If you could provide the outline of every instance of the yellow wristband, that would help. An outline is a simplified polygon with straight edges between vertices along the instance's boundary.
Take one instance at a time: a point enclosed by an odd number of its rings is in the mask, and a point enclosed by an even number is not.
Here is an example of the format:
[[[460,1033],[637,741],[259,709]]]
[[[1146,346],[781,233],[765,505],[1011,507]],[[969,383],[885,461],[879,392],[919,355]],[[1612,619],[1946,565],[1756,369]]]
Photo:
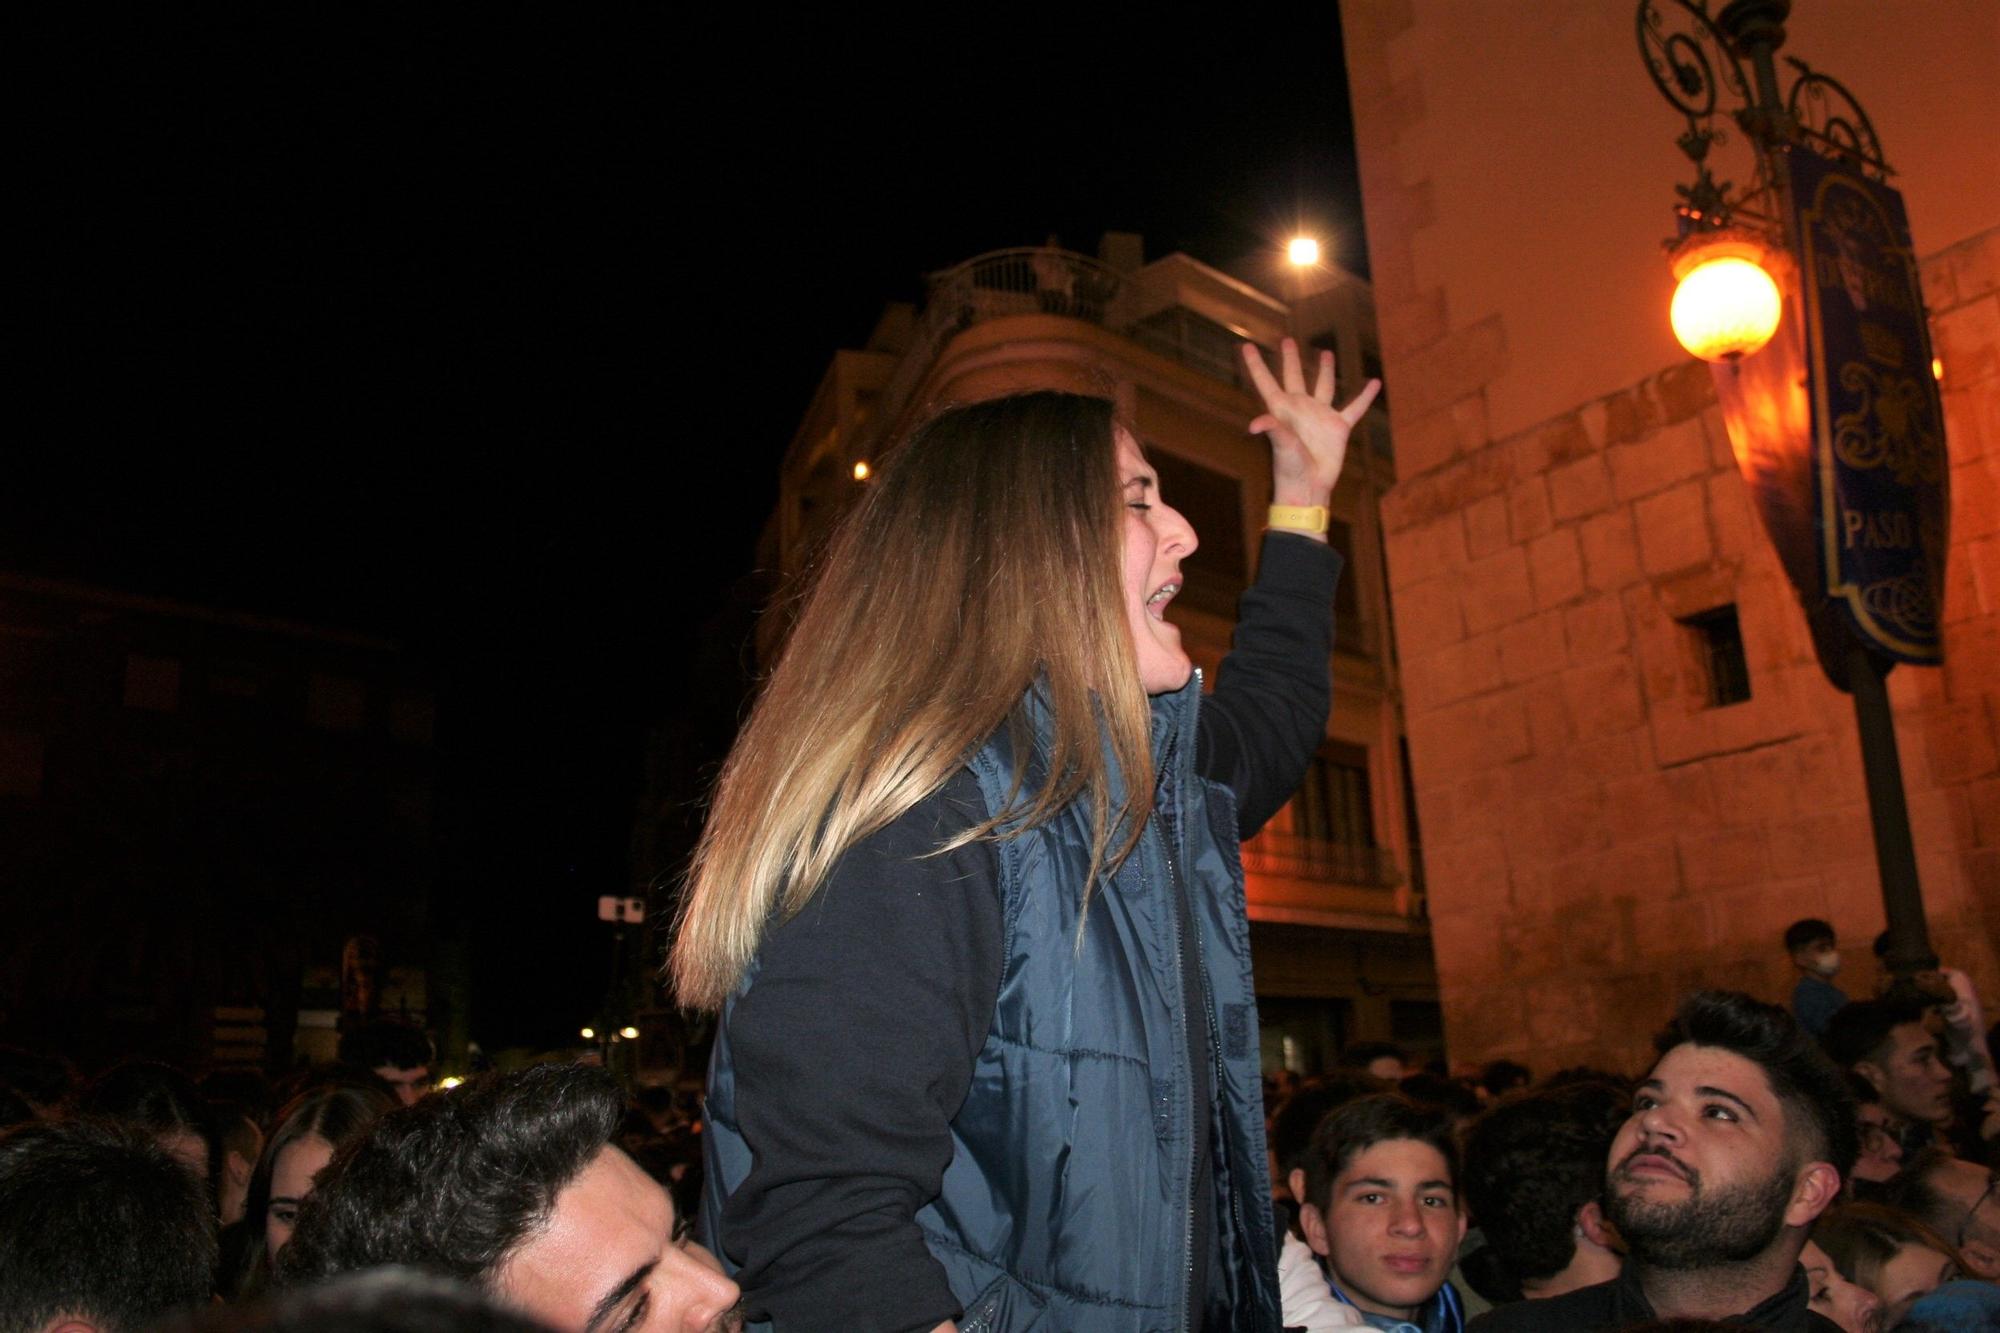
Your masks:
[[[1330,516],[1326,506],[1297,506],[1271,505],[1268,510],[1267,527],[1315,532],[1323,535],[1328,532]]]

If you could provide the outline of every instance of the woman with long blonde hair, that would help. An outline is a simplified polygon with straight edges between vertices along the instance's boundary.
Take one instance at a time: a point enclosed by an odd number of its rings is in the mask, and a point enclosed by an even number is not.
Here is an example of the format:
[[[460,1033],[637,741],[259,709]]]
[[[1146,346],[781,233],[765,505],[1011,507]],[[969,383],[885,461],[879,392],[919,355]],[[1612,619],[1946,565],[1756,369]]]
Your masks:
[[[1276,1329],[1275,1251],[1266,1197],[1258,1043],[1238,845],[1287,800],[1324,735],[1337,555],[1325,544],[1326,512],[1350,434],[1378,387],[1337,409],[1330,353],[1311,387],[1289,339],[1275,379],[1254,347],[1243,350],[1267,411],[1248,425],[1273,445],[1272,531],[1213,696],[1206,697],[1165,611],[1197,540],[1106,400],[1053,392],[1014,395],[940,413],[893,451],[829,547],[784,652],[724,768],[695,861],[670,966],[682,1002],[722,1013],[708,1095],[706,1235],[744,1288],[748,1317],[782,1329]]]

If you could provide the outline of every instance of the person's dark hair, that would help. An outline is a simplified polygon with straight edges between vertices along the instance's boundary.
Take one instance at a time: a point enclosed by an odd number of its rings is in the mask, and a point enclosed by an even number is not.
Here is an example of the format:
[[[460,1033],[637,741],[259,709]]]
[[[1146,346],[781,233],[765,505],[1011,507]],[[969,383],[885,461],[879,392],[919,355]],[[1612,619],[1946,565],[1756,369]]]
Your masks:
[[[1384,1041],[1362,1041],[1347,1046],[1338,1057],[1338,1066],[1345,1069],[1364,1070],[1374,1060],[1392,1056],[1407,1066],[1409,1062],[1409,1054],[1405,1049],[1393,1043]]]
[[[1580,1082],[1556,1088],[1516,1092],[1497,1103],[1474,1123],[1466,1141],[1461,1190],[1469,1211],[1517,1289],[1525,1281],[1551,1277],[1566,1267],[1575,1255],[1575,1215],[1586,1203],[1603,1198],[1607,1160],[1616,1134],[1631,1112],[1631,1095],[1619,1085]]]
[[[383,1266],[276,1293],[261,1301],[212,1307],[189,1318],[158,1327],[153,1333],[549,1333],[546,1327],[524,1313],[496,1303],[477,1288],[443,1277],[403,1268]]]
[[[0,1085],[0,1129],[27,1122],[37,1118],[34,1108],[26,1099],[10,1088]]]
[[[86,1086],[76,1101],[77,1113],[127,1121],[151,1131],[156,1138],[188,1132],[201,1138],[206,1154],[205,1184],[214,1199],[221,1165],[221,1146],[214,1119],[195,1082],[178,1068],[157,1061],[131,1060],[111,1067]]]
[[[484,1076],[381,1117],[367,1135],[338,1152],[302,1208],[292,1240],[277,1257],[279,1279],[289,1285],[372,1266],[399,1264],[482,1284],[511,1251],[546,1222],[558,1194],[609,1144],[620,1123],[624,1099],[616,1081],[602,1068],[548,1063],[514,1073]]]
[[[33,1333],[60,1315],[87,1319],[105,1333],[139,1329],[174,1311],[210,1300],[217,1256],[216,1224],[205,1188],[192,1172],[139,1126],[91,1117],[21,1124],[0,1135],[0,1333]]]
[[[1403,1095],[1420,1104],[1440,1107],[1456,1117],[1469,1118],[1478,1115],[1483,1108],[1477,1095],[1470,1086],[1459,1080],[1424,1072],[1406,1076],[1397,1086]]]
[[[1490,1096],[1497,1099],[1516,1089],[1528,1086],[1532,1080],[1532,1071],[1520,1063],[1506,1059],[1497,1059],[1488,1063],[1480,1072],[1478,1083]]]
[[[11,1046],[0,1046],[0,1085],[9,1088],[36,1107],[51,1108],[59,1105],[71,1094],[76,1080],[72,1067],[63,1058]]]
[[[1906,998],[1851,1001],[1833,1014],[1822,1037],[1822,1044],[1834,1063],[1844,1069],[1851,1069],[1860,1062],[1879,1060],[1888,1052],[1893,1030],[1902,1025],[1924,1022],[1925,1005]]]
[[[1834,943],[1837,937],[1833,927],[1827,921],[1816,918],[1804,918],[1793,923],[1785,931],[1783,937],[1784,947],[1787,953],[1794,953],[1818,943]]]
[[[1956,1247],[1924,1222],[1899,1208],[1874,1203],[1844,1203],[1828,1209],[1811,1224],[1811,1240],[1825,1252],[1845,1279],[1874,1290],[1879,1271],[1906,1244],[1919,1244],[1937,1251],[1963,1270],[1964,1262]]]
[[[1784,1111],[1797,1166],[1814,1159],[1831,1163],[1845,1180],[1859,1152],[1856,1108],[1841,1074],[1788,1011],[1738,992],[1707,990],[1689,995],[1655,1043],[1661,1056],[1685,1043],[1729,1051],[1760,1066]]]
[[[1307,1084],[1285,1100],[1273,1116],[1268,1143],[1277,1163],[1281,1180],[1287,1178],[1292,1170],[1304,1168],[1304,1158],[1318,1124],[1332,1110],[1362,1096],[1371,1095],[1379,1090],[1378,1082],[1348,1071],[1340,1071]]]
[[[1874,956],[1879,960],[1886,960],[1891,942],[1891,932],[1885,929],[1875,937],[1871,946]]]
[[[1433,1147],[1443,1158],[1455,1192],[1459,1176],[1459,1155],[1449,1114],[1439,1108],[1420,1105],[1394,1092],[1371,1094],[1346,1103],[1327,1115],[1315,1130],[1305,1156],[1307,1202],[1323,1210],[1329,1207],[1334,1182],[1355,1157],[1380,1142],[1410,1139]]]
[[[1881,1094],[1872,1082],[1850,1068],[1842,1068],[1848,1087],[1857,1107],[1881,1104]]]
[[[1635,1080],[1627,1075],[1586,1065],[1566,1067],[1553,1072],[1534,1085],[1538,1089],[1547,1090],[1581,1083],[1588,1084],[1604,1084],[1625,1090],[1629,1093],[1635,1086]]]
[[[342,1036],[338,1050],[339,1063],[358,1069],[371,1071],[385,1066],[401,1069],[411,1069],[428,1065],[433,1057],[431,1043],[423,1032],[405,1023],[390,1019],[377,1019],[356,1027]]]
[[[234,1272],[225,1275],[224,1287],[235,1299],[258,1294],[271,1279],[271,1257],[267,1248],[267,1224],[273,1175],[280,1152],[300,1139],[314,1135],[327,1141],[336,1151],[359,1138],[379,1118],[399,1103],[374,1082],[350,1081],[309,1088],[280,1109],[257,1158],[246,1193],[243,1222],[247,1234]]]
[[[1961,1221],[1963,1208],[1933,1187],[1929,1177],[1942,1165],[1951,1160],[1951,1153],[1933,1145],[1920,1150],[1904,1162],[1894,1178],[1884,1184],[1880,1196],[1881,1202],[1907,1213],[1934,1230],[1947,1234],[1955,1234]]]

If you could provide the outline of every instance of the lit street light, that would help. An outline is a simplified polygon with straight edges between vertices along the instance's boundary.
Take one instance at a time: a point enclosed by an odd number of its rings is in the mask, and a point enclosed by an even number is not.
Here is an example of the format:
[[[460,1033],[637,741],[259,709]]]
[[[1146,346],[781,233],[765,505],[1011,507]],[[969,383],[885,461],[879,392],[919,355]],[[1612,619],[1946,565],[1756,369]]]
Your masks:
[[[1678,236],[1668,244],[1677,288],[1670,313],[1674,333],[1691,354],[1708,361],[1739,470],[1804,609],[1817,657],[1830,682],[1854,698],[1889,944],[1885,960],[1898,979],[1937,965],[1929,942],[1885,676],[1898,663],[1941,666],[1945,541],[1895,542],[1870,538],[1876,532],[1945,533],[1949,511],[1942,403],[1907,218],[1869,118],[1845,86],[1794,58],[1791,86],[1781,95],[1774,56],[1784,41],[1791,0],[1730,0],[1711,15],[1706,0],[1638,0],[1637,29],[1641,56],[1657,89],[1687,121],[1678,143],[1697,168],[1694,182],[1677,187]],[[1742,104],[1730,115],[1756,154],[1755,179],[1741,192],[1712,176],[1706,154],[1721,137],[1713,125],[1725,90]]]
[[[1321,247],[1319,241],[1313,237],[1301,235],[1291,239],[1287,247],[1287,257],[1294,266],[1304,268],[1318,265],[1321,260]]]

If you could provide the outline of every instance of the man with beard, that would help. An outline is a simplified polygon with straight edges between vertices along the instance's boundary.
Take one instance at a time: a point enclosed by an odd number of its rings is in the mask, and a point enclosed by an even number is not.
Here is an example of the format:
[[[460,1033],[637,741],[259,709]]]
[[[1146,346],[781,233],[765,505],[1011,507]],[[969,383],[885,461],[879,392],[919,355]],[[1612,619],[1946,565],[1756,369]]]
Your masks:
[[[1636,1093],[1633,1113],[1614,1139],[1608,1159],[1607,1215],[1630,1249],[1619,1277],[1554,1298],[1500,1307],[1474,1322],[1474,1333],[1584,1333],[1661,1319],[1723,1320],[1751,1328],[1796,1331],[1837,1329],[1809,1307],[1809,1287],[1798,1261],[1811,1222],[1835,1200],[1857,1150],[1853,1101],[1841,1076],[1787,1012],[1738,993],[1707,990],[1690,996],[1659,1040],[1660,1059]]]

